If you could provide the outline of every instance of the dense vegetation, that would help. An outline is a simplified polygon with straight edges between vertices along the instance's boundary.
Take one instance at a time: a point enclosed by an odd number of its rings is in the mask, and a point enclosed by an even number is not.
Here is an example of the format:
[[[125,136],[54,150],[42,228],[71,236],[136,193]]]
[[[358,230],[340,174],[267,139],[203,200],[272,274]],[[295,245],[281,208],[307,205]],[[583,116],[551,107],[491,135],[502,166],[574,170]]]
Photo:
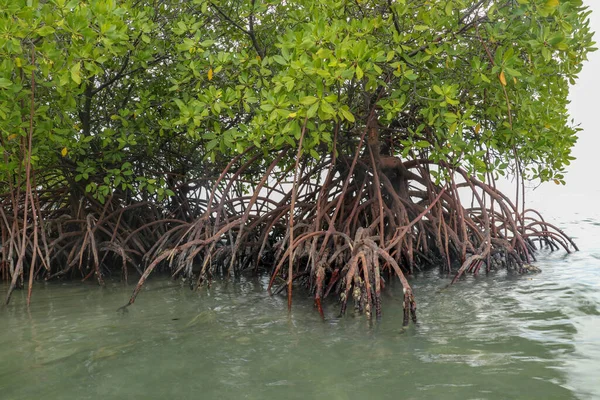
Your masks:
[[[67,276],[95,277],[101,285],[106,274],[137,272],[142,276],[130,301],[156,266],[191,279],[196,287],[220,272],[231,275],[250,269],[268,271],[275,292],[287,290],[290,307],[294,282],[308,286],[321,313],[321,298],[337,292],[344,312],[349,297],[369,316],[380,313],[380,292],[389,276],[398,275],[405,289],[405,324],[417,306],[405,276],[430,265],[456,275],[503,267],[524,272],[537,246],[572,248],[569,238],[524,206],[522,181],[532,179],[561,183],[578,130],[567,118],[568,91],[593,45],[585,8],[580,0],[444,0],[209,1],[145,0],[0,0],[0,148],[4,162],[0,167],[2,276],[11,281],[7,302],[13,289],[28,282],[30,298],[33,279]],[[507,174],[517,177],[516,200],[496,190],[495,180]]]

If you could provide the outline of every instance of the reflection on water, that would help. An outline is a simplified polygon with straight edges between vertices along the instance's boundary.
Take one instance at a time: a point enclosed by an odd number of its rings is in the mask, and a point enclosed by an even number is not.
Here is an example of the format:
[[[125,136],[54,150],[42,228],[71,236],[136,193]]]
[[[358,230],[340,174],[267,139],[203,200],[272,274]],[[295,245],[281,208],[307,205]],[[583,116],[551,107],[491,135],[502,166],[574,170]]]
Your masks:
[[[600,236],[600,219],[573,220],[560,226],[577,237],[583,251],[569,255],[562,253],[542,255],[538,264],[544,273],[517,277],[501,272],[493,276],[470,277],[447,288],[448,279],[431,272],[411,279],[419,304],[419,324],[402,330],[401,288],[399,284],[385,292],[383,321],[372,326],[362,317],[337,318],[337,305],[327,305],[325,322],[321,321],[308,298],[296,297],[292,314],[288,315],[285,299],[266,295],[266,279],[252,277],[235,283],[219,282],[196,293],[166,279],[157,278],[149,282],[127,314],[114,311],[126,302],[133,288],[111,282],[104,288],[76,283],[37,284],[31,309],[25,307],[25,293],[16,293],[10,306],[0,308],[0,399],[156,399],[171,398],[268,399],[273,398],[308,399],[404,398],[409,399],[549,399],[600,398],[600,247],[592,239]]]

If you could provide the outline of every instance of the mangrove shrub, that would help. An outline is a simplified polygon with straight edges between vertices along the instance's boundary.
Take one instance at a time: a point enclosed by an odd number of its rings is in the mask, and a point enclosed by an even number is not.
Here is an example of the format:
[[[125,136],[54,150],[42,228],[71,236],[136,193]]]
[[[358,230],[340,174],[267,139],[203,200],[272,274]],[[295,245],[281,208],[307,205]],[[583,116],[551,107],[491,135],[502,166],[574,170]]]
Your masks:
[[[405,324],[417,308],[406,276],[432,265],[458,278],[463,274],[503,268],[526,272],[538,246],[575,248],[568,237],[525,206],[522,182],[530,179],[562,184],[579,128],[569,120],[567,95],[593,45],[587,10],[580,0],[415,0],[303,0],[293,1],[267,0],[180,1],[170,0],[0,0],[0,148],[4,162],[0,167],[2,247],[2,277],[11,280],[10,292],[28,280],[30,297],[33,279],[66,276],[94,277],[101,285],[107,274],[136,272],[141,276],[130,303],[149,274],[157,267],[188,278],[195,287],[219,273],[233,275],[245,270],[265,271],[271,275],[270,290],[287,292],[291,307],[293,284],[307,286],[322,313],[321,298],[335,292],[344,310],[352,297],[357,310],[380,316],[380,291],[393,275],[399,277],[405,293]],[[517,178],[516,199],[497,191],[495,181],[507,174]]]

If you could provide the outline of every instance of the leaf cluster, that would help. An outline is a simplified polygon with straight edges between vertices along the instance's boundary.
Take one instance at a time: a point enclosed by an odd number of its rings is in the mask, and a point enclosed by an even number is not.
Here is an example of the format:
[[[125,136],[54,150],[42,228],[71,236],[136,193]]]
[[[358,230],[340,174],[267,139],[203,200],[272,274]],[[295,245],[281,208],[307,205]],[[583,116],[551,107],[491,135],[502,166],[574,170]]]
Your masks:
[[[77,188],[103,201],[117,191],[163,199],[173,195],[174,179],[181,182],[203,176],[252,146],[262,149],[266,166],[276,150],[297,146],[304,127],[303,153],[316,159],[332,149],[337,136],[338,152],[353,148],[370,119],[375,115],[384,152],[404,159],[425,158],[463,166],[483,179],[488,172],[503,173],[521,169],[526,177],[561,182],[579,129],[568,120],[568,92],[589,52],[594,50],[587,10],[580,0],[449,0],[441,1],[333,0],[263,1],[87,0],[0,0],[0,148],[5,162],[0,168],[0,182],[18,182],[25,158],[30,158],[44,185]],[[30,155],[24,149],[30,123],[34,128],[33,147]]]

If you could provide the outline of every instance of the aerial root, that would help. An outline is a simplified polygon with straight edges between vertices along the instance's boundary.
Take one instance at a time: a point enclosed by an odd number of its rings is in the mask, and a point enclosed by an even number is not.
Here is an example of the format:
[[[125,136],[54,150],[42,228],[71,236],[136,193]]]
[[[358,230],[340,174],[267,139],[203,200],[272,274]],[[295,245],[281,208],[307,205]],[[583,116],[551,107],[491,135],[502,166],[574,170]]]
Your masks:
[[[227,190],[240,173],[234,173],[229,180],[226,173],[214,187],[205,213],[186,230],[177,230],[161,239],[169,256],[156,254],[141,280],[141,285],[151,270],[168,257],[176,261],[178,273],[190,274],[196,256],[200,258],[202,281],[218,273],[235,274],[247,269],[265,269],[271,274],[268,290],[275,294],[291,290],[291,283],[306,287],[313,296],[316,309],[324,317],[323,300],[333,294],[339,298],[341,315],[346,312],[349,300],[353,301],[355,310],[369,317],[381,317],[381,292],[388,278],[395,276],[403,287],[404,325],[416,320],[416,300],[406,277],[425,267],[438,266],[456,281],[466,274],[477,274],[502,268],[521,273],[528,271],[527,265],[534,260],[536,250],[542,245],[554,250],[561,247],[568,251],[575,246],[567,236],[530,210],[520,213],[512,202],[493,187],[470,176],[463,170],[438,163],[437,167],[446,169],[458,182],[442,186],[434,182],[428,172],[429,161],[413,161],[403,164],[404,171],[387,171],[359,157],[354,160],[321,161],[301,160],[294,189],[273,171],[263,176],[258,186],[244,188],[251,196],[237,197]],[[467,209],[460,200],[459,190],[470,190],[476,204]],[[241,205],[238,211],[223,205],[233,203]],[[129,302],[136,300],[137,288]],[[297,197],[292,208],[292,193]],[[287,261],[291,268],[282,268]]]
[[[282,160],[289,159],[292,150],[284,150],[265,166],[263,175],[253,185],[244,178],[262,153],[252,149],[246,150],[246,163],[235,157],[216,178],[203,180],[185,206],[163,207],[151,201],[128,202],[124,197],[112,196],[103,206],[87,196],[79,200],[83,207],[65,206],[64,194],[38,192],[35,213],[27,212],[27,233],[23,236],[24,207],[14,212],[12,204],[23,204],[24,194],[18,199],[3,198],[0,223],[3,243],[0,277],[10,279],[23,272],[14,268],[22,247],[26,249],[22,259],[45,261],[33,274],[49,279],[67,275],[94,276],[100,285],[116,266],[125,280],[129,269],[141,275],[128,304],[133,303],[143,284],[155,269],[169,269],[174,277],[183,277],[195,288],[220,274],[231,276],[246,271],[265,271],[271,275],[268,288],[271,293],[288,292],[290,304],[292,286],[303,286],[312,294],[317,311],[325,318],[324,299],[335,295],[340,302],[340,312],[344,315],[351,300],[357,313],[381,318],[381,291],[396,278],[403,287],[404,325],[416,320],[416,300],[407,278],[428,267],[437,267],[457,281],[464,275],[506,269],[520,273],[531,271],[528,265],[535,260],[535,252],[542,247],[570,251],[577,248],[569,237],[532,210],[519,211],[511,201],[494,187],[476,179],[460,168],[427,160],[402,161],[393,157],[378,157],[369,149],[355,153],[354,158],[325,157],[318,161],[304,157],[294,158],[298,165],[281,165]],[[436,183],[429,171],[433,165],[451,177],[445,184]],[[467,208],[462,199],[471,198]],[[33,218],[39,220],[33,229]]]

